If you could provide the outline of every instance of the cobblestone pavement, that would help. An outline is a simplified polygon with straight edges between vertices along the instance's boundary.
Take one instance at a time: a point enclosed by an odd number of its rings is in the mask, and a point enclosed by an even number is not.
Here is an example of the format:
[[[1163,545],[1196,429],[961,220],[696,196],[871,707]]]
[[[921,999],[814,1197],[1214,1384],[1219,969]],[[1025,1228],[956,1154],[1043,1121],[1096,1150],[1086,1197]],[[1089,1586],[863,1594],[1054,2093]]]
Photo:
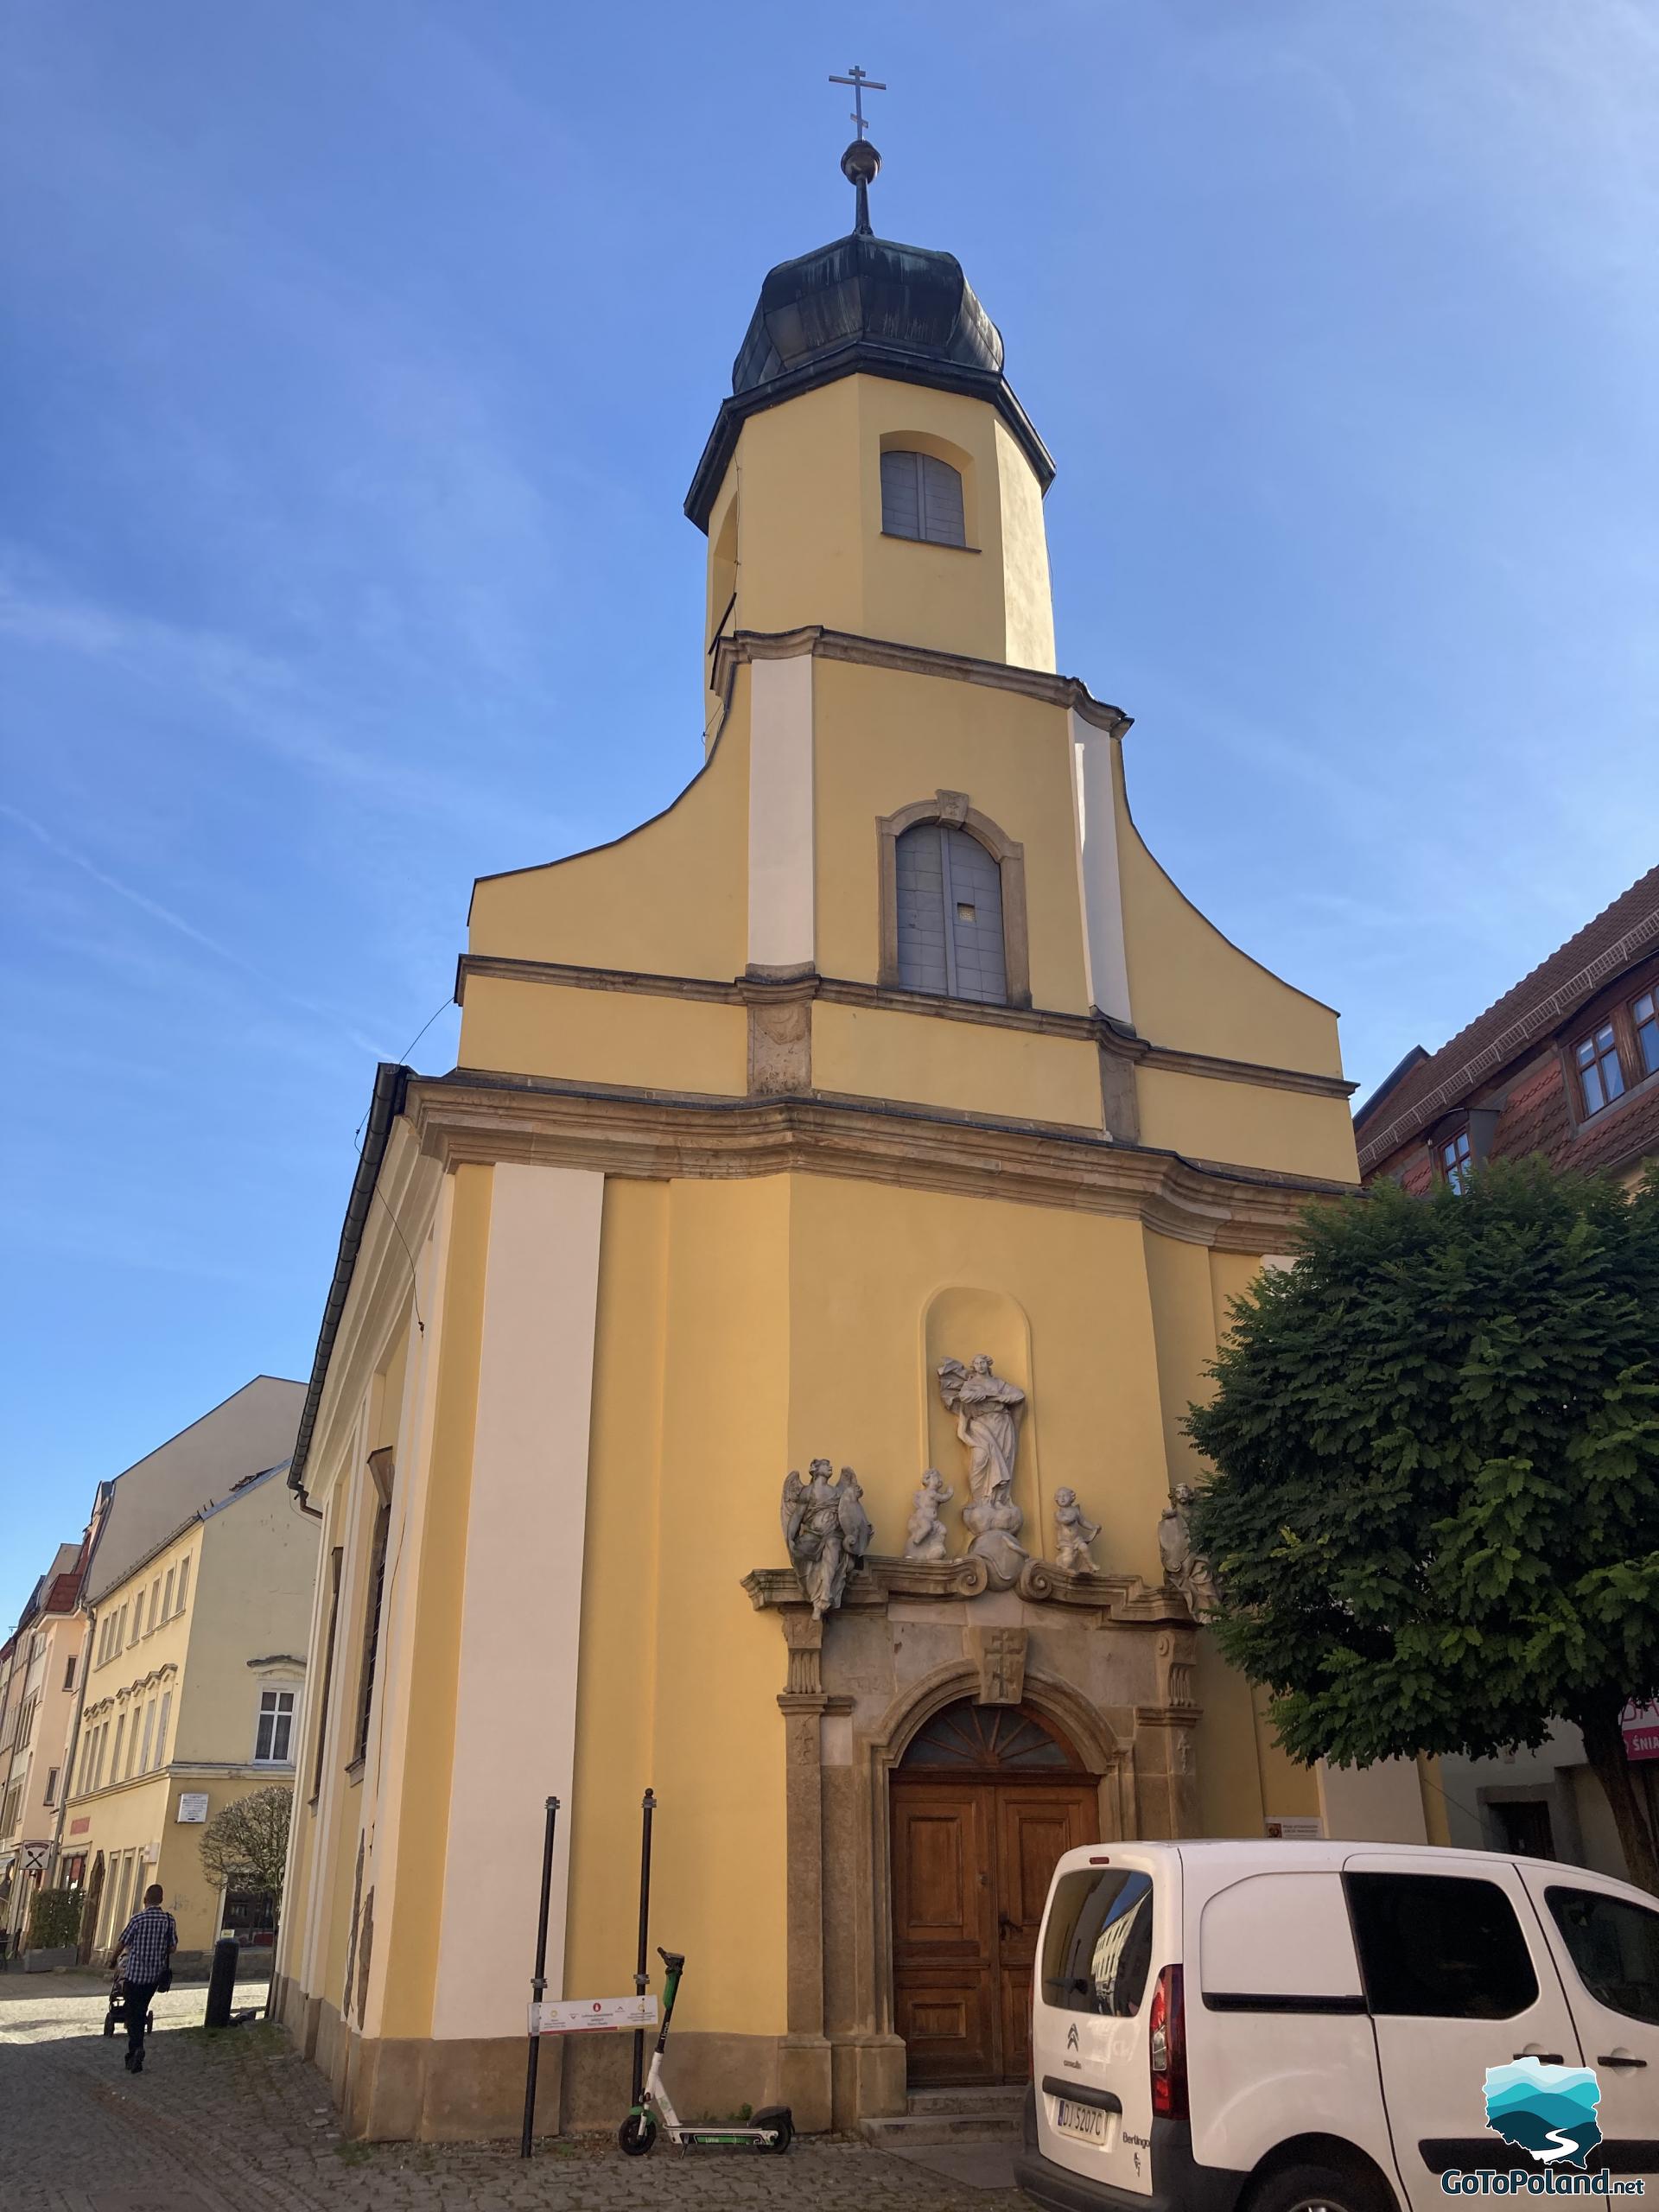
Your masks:
[[[9,2212],[651,2212],[657,2207],[725,2212],[1011,2212],[1028,2204],[1016,2191],[966,2186],[861,2145],[841,2140],[799,2142],[786,2158],[658,2150],[649,2159],[626,2160],[609,2139],[544,2140],[527,2166],[511,2145],[360,2145],[341,2140],[321,2076],[296,2056],[283,2031],[263,2024],[226,2031],[210,2040],[200,2028],[203,1987],[182,1986],[156,2000],[156,2025],[142,2076],[124,2072],[124,2035],[104,2039],[105,1984],[85,1976],[0,1976],[0,2204]],[[238,2005],[264,1995],[240,1986]]]

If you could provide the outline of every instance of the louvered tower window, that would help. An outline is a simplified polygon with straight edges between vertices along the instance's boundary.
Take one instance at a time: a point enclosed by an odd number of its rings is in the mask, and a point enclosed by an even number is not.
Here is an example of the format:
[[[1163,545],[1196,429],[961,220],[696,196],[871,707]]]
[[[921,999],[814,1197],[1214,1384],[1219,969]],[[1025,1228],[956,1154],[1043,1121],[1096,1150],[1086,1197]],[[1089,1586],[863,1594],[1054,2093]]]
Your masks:
[[[883,532],[915,540],[963,547],[966,545],[962,477],[955,468],[931,455],[907,450],[890,450],[880,454]]]
[[[896,841],[896,884],[899,981],[902,988],[984,1002],[1007,1002],[1000,869],[997,861],[973,836],[960,829],[936,822],[912,826]]]

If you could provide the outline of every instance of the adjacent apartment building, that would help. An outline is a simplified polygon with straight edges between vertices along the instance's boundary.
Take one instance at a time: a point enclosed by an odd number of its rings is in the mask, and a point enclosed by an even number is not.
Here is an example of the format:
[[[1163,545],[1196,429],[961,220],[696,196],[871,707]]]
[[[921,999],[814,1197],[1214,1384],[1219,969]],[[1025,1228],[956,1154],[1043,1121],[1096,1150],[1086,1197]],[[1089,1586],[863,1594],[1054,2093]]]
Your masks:
[[[101,1958],[149,1882],[160,1881],[179,1923],[181,1955],[207,1954],[223,1927],[255,1945],[273,1940],[275,1900],[248,1887],[226,1891],[204,1873],[198,1847],[205,1824],[229,1802],[273,1783],[293,1783],[316,1560],[316,1522],[299,1512],[286,1484],[288,1458],[238,1478],[225,1498],[204,1506],[94,1593],[85,1702],[68,1799],[60,1881],[86,1890],[82,1955]]]
[[[86,1621],[79,1607],[87,1553],[86,1542],[63,1544],[31,1593],[13,1637],[0,1650],[0,1931],[9,1949],[20,1949],[25,1942],[32,1899],[47,1879],[66,1785],[67,1747],[80,1682]]]
[[[1389,1175],[1409,1192],[1426,1193],[1438,1183],[1456,1188],[1484,1161],[1541,1155],[1556,1170],[1603,1173],[1631,1185],[1659,1154],[1659,867],[1648,873],[1436,1052],[1415,1046],[1355,1116],[1360,1173],[1367,1182]],[[1622,1876],[1625,1871],[1604,1794],[1586,1765],[1577,1731],[1562,1723],[1541,1749],[1494,1759],[1441,1761],[1448,1827],[1454,1843],[1564,1859]],[[1659,1831],[1659,1725],[1633,1711],[1627,1718],[1626,1742],[1656,1827]]]

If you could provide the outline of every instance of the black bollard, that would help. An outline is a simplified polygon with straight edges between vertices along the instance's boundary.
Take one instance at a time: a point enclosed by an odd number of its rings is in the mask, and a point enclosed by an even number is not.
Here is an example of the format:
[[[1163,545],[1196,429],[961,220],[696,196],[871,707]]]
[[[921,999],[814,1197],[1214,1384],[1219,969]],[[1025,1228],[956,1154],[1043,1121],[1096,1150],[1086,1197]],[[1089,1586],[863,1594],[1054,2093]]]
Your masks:
[[[239,1945],[232,1938],[222,1937],[215,1944],[207,1999],[204,2025],[208,2028],[223,2028],[231,2024],[232,2007],[239,1955]]]

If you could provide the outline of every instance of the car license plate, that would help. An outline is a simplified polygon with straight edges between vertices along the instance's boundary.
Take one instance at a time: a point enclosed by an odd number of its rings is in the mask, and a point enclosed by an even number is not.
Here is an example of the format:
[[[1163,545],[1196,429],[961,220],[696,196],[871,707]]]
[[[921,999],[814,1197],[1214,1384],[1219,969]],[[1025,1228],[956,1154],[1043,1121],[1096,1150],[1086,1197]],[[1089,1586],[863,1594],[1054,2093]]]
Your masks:
[[[1109,2114],[1102,2108],[1061,2100],[1058,2101],[1057,2126],[1060,2132],[1088,2140],[1103,2143],[1108,2139]]]

